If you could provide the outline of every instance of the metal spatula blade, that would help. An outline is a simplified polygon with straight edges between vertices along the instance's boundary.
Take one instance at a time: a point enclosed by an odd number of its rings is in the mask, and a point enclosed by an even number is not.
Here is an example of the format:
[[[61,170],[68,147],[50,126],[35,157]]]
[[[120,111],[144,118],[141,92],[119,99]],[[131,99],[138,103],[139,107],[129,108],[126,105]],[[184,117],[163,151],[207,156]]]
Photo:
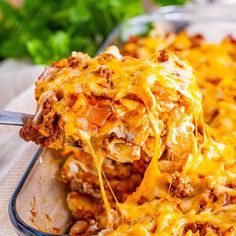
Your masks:
[[[17,112],[7,111],[0,111],[0,125],[8,125],[19,126],[23,126],[27,119],[35,117],[31,114],[21,113]],[[81,146],[76,143],[64,143],[65,146],[70,146],[75,147],[81,149]]]
[[[0,111],[0,124],[7,125],[23,126],[26,120],[33,117],[33,115],[29,114],[16,112],[8,111]]]

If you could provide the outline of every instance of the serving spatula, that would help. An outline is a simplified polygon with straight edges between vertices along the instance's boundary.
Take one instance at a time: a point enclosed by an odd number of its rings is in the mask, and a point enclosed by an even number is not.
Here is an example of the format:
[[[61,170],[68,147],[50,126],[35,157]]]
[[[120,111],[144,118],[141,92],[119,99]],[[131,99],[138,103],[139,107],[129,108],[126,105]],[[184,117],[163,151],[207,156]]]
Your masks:
[[[6,111],[2,110],[1,112],[0,110],[0,124],[5,125],[24,126],[23,125],[26,120],[33,117],[33,115],[24,113],[14,112],[10,111]]]

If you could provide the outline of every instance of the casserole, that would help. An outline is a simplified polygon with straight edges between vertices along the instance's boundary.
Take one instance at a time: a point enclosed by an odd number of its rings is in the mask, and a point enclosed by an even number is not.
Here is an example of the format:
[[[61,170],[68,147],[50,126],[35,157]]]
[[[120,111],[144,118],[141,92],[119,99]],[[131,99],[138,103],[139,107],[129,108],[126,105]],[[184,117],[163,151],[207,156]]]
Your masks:
[[[204,26],[201,32],[207,36],[207,32],[204,30],[207,24],[213,25],[216,24],[215,26],[219,31],[219,23],[226,23],[228,28],[227,33],[230,26],[234,26],[234,19],[229,17],[229,20],[219,19],[213,17],[205,18],[200,11],[192,12],[188,13],[185,9],[177,9],[169,8],[169,10],[162,10],[158,15],[146,16],[134,19],[125,23],[115,30],[112,37],[114,39],[109,38],[104,47],[108,45],[116,43],[116,44],[120,45],[119,41],[120,42],[127,40],[127,33],[138,34],[144,34],[147,32],[150,22],[158,22],[162,25],[164,30],[166,29],[176,31],[187,29],[192,25],[197,28],[192,28],[192,32],[195,32],[199,30],[200,25]],[[56,230],[59,233],[63,233],[66,232],[66,227],[60,227],[54,226],[50,228],[45,227],[45,221],[44,221],[37,225],[38,229],[45,230],[49,233],[57,233]],[[10,212],[16,213],[16,203],[17,199],[22,193],[22,189],[21,187],[17,189],[20,194],[13,195],[10,207]],[[31,221],[28,215],[28,221],[24,220],[30,225],[34,225],[36,220],[32,220],[32,215],[31,217]],[[36,231],[32,231],[32,235],[40,235],[40,233]],[[31,214],[38,216],[40,213],[35,214],[35,211],[31,209]],[[14,222],[14,214],[12,214],[11,218]],[[223,35],[219,35],[213,39],[219,38]],[[45,168],[47,169],[48,163],[46,163]],[[43,218],[51,218],[51,216],[47,217],[46,216]],[[196,24],[195,20],[200,21]],[[30,198],[34,199],[33,194]],[[32,230],[32,228],[28,228],[27,230]],[[221,28],[225,30],[225,26]],[[225,31],[221,34],[225,35]],[[68,219],[65,216],[64,220]],[[45,202],[40,200],[39,200],[39,202]],[[30,169],[33,167],[31,165]],[[30,231],[26,233],[31,233]],[[26,180],[26,178],[23,179]]]

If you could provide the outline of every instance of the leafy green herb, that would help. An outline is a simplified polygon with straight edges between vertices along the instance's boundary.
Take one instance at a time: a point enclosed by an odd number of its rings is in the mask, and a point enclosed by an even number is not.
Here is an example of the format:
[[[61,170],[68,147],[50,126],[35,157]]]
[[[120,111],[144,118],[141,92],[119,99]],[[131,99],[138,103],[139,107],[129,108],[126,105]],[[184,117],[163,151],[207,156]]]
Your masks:
[[[7,2],[10,0],[0,0],[0,60],[7,57],[20,58],[24,57],[31,58],[34,63],[43,64],[47,64],[54,60],[57,60],[63,57],[68,57],[72,51],[83,51],[88,53],[93,56],[106,37],[116,25],[126,19],[139,14],[143,12],[143,0],[24,0],[21,7],[14,7]],[[160,5],[177,4],[183,4],[188,0],[152,0]]]
[[[27,57],[31,58],[34,63],[38,63],[47,64],[54,60],[69,56],[72,51],[83,51],[88,53],[93,56],[105,38],[118,23],[128,18],[142,13],[143,9],[141,0],[54,0],[24,0],[22,6],[17,8],[13,7],[5,0],[0,0],[0,59],[8,57],[18,58]]]
[[[182,5],[186,4],[189,0],[154,0],[157,4],[165,6],[168,5]]]

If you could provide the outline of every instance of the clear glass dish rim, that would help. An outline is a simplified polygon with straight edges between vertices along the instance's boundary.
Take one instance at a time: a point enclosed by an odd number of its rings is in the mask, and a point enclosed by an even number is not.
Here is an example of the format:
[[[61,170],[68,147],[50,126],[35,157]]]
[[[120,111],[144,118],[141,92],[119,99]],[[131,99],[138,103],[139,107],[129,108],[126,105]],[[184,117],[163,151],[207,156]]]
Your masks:
[[[216,8],[221,9],[222,15],[212,15],[200,16],[200,18],[197,18],[197,22],[213,22],[217,21],[226,22],[236,22],[236,13],[232,16],[228,16],[227,14],[223,14],[225,10],[232,10],[230,11],[236,10],[236,5],[231,6],[231,5],[220,4],[214,5],[215,4],[209,5],[205,5],[201,4],[197,5],[189,4],[185,6],[176,6],[174,5],[170,6],[162,7],[155,11],[150,13],[140,15],[126,20],[120,24],[116,26],[112,32],[108,36],[105,40],[103,44],[97,52],[98,54],[106,49],[111,43],[112,39],[118,35],[121,29],[125,24],[140,23],[151,22],[159,20],[170,20],[174,18],[175,20],[179,19],[179,21],[188,20],[189,22],[193,21],[196,16],[196,13],[202,11],[202,7],[207,12],[206,8]]]
[[[66,236],[66,234],[51,234],[42,232],[28,225],[21,219],[17,213],[16,206],[16,200],[18,195],[30,173],[36,162],[41,154],[42,154],[43,150],[42,148],[38,148],[31,161],[20,180],[10,199],[8,207],[8,212],[10,220],[12,224],[17,232],[24,235],[41,236],[49,236],[51,235]],[[171,14],[178,14],[174,16],[176,17],[179,15],[179,20],[183,20],[180,16],[185,16],[185,20],[188,18],[189,22],[194,15],[194,10],[202,6],[188,5],[184,7],[174,6],[161,7],[156,11],[149,14],[145,14],[135,17],[131,18],[127,20],[115,27],[113,31],[107,37],[103,44],[97,52],[97,55],[106,48],[110,43],[113,38],[119,33],[122,26],[123,25],[129,22],[131,23],[144,22],[152,21],[160,19],[160,16],[167,16]],[[208,20],[216,21],[214,20],[221,21],[219,20],[226,21],[231,21],[236,22],[236,14],[234,18],[220,17],[222,18],[216,17],[210,17],[200,18],[204,21]],[[221,5],[217,7],[224,7],[229,8],[232,6],[225,5]]]

